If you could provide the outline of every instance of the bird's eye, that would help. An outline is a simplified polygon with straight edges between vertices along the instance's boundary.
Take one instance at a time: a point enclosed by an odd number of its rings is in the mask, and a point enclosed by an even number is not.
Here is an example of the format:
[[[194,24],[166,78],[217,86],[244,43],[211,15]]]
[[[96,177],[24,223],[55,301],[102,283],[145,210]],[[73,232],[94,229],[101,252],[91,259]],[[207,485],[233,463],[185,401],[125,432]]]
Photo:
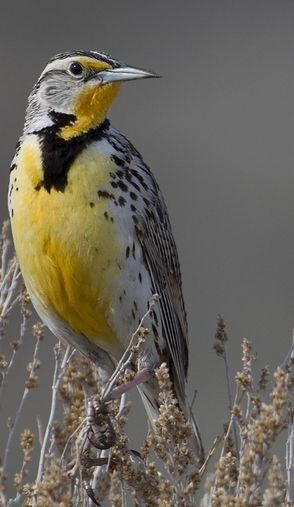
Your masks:
[[[78,62],[72,62],[69,66],[69,71],[72,75],[76,77],[80,77],[83,73],[84,69],[82,65]]]

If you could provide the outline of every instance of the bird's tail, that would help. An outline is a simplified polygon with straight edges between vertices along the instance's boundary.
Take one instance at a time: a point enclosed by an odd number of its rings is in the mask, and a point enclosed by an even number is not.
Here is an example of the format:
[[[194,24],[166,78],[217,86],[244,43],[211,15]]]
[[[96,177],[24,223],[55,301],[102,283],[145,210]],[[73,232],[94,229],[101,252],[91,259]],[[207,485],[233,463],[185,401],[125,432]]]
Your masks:
[[[159,394],[160,392],[157,380],[154,378],[138,386],[139,391],[147,414],[151,424],[154,430],[154,424],[160,414],[160,407]],[[176,397],[180,409],[184,414],[185,418],[190,422],[192,431],[189,444],[191,449],[195,456],[198,467],[200,468],[204,461],[204,450],[200,433],[195,416],[193,415],[191,410],[183,400]]]

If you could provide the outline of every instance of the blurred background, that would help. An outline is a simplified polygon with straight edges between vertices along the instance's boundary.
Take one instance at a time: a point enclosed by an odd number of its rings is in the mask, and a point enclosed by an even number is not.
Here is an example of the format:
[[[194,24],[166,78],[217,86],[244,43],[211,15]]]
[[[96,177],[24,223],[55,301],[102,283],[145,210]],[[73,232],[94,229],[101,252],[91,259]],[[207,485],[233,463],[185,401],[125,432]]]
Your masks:
[[[223,364],[212,349],[217,314],[221,313],[228,325],[230,367],[233,375],[240,367],[240,343],[243,336],[252,340],[258,357],[257,370],[267,364],[272,368],[283,361],[291,342],[294,323],[294,195],[294,33],[293,29],[294,3],[287,0],[212,0],[160,1],[126,0],[122,2],[94,0],[32,1],[7,2],[2,6],[0,24],[1,72],[0,86],[1,142],[0,216],[2,220],[8,216],[6,201],[9,167],[17,140],[22,130],[27,96],[49,58],[58,52],[76,49],[106,50],[119,60],[158,72],[164,79],[126,84],[110,115],[111,120],[133,143],[153,170],[166,198],[181,261],[184,290],[190,330],[190,355],[189,398],[197,388],[196,410],[206,448],[227,419],[227,397]],[[27,424],[34,424],[36,413],[45,421],[49,409],[54,337],[47,333],[41,352],[40,388],[32,392],[24,414]],[[2,414],[14,416],[25,372],[25,365],[31,356],[33,339],[29,337],[11,374],[10,393],[1,409]],[[130,423],[136,440],[137,429],[146,419],[141,409]]]

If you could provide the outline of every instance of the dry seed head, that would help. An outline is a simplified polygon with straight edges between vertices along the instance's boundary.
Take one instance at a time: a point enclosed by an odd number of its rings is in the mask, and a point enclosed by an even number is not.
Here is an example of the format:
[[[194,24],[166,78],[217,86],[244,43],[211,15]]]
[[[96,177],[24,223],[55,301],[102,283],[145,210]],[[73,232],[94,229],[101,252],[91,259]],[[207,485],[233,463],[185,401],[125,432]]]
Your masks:
[[[44,338],[45,330],[45,326],[42,322],[38,322],[32,326],[33,337],[34,336],[41,340]]]
[[[35,359],[34,362],[29,362],[27,365],[27,371],[29,371],[30,372],[40,368],[41,363],[39,359]]]
[[[247,372],[241,371],[243,372],[237,372],[235,376],[235,379],[237,383],[241,386],[241,388],[245,391],[249,390],[251,387],[251,380],[246,373]]]
[[[43,507],[46,505],[53,507],[72,507],[72,501],[71,482],[66,472],[62,470],[58,463],[53,460],[50,464],[50,462],[45,470],[43,478],[39,484],[32,487],[28,486],[27,490],[28,502],[32,502],[32,495],[35,494],[37,499],[36,507]],[[27,507],[32,504],[26,503]]]
[[[25,387],[28,389],[33,389],[38,387],[39,386],[38,381],[38,377],[36,376],[30,376],[25,382]]]
[[[6,359],[6,356],[4,354],[0,354],[0,369],[5,369],[7,367],[8,363]]]
[[[242,348],[242,359],[243,365],[247,367],[251,367],[251,366],[256,359],[255,355],[252,352],[252,348],[251,344],[247,338],[243,338],[241,346]]]
[[[34,436],[33,432],[29,429],[25,429],[21,434],[20,441],[21,447],[24,453],[32,450],[34,442]]]
[[[26,318],[30,317],[32,313],[30,309],[29,310],[30,299],[29,295],[25,287],[23,285],[23,288],[21,292],[20,302],[21,312]]]
[[[259,390],[265,390],[268,384],[269,380],[269,374],[270,374],[268,365],[267,367],[262,368],[260,379],[258,384],[259,386]]]
[[[286,482],[285,482],[281,465],[277,457],[274,454],[272,461],[268,474],[268,479],[269,487],[264,491],[263,498],[262,506],[266,507],[270,507],[276,505],[285,505],[286,491]]]
[[[216,488],[223,488],[225,491],[234,488],[236,484],[236,457],[231,454],[233,453],[229,452],[226,455],[220,458],[217,464],[216,477],[215,482]]]
[[[148,328],[141,327],[138,332],[138,336],[141,338],[145,338],[149,333],[150,332]]]
[[[172,385],[170,380],[169,371],[167,366],[166,363],[162,363],[159,368],[155,371],[155,375],[158,381],[160,389],[164,391],[170,391],[171,394],[171,387]]]
[[[226,329],[226,325],[224,319],[219,315],[218,314],[217,321],[217,326],[215,335],[214,340],[214,348],[217,354],[217,355],[222,356],[224,353],[224,349],[225,345],[228,340],[228,337]]]
[[[14,349],[12,350],[18,350],[22,343],[21,340],[14,340],[10,342],[10,346]]]

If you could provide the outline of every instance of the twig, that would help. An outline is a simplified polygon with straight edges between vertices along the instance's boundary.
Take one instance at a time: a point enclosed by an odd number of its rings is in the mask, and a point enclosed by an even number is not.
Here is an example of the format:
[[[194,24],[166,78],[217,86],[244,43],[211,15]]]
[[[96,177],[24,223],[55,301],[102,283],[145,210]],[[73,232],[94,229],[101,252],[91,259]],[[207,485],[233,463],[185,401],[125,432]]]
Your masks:
[[[286,444],[286,460],[287,482],[287,497],[286,499],[289,506],[293,506],[294,502],[294,420],[292,415],[291,424],[288,429],[288,438]]]
[[[229,365],[227,355],[226,344],[224,344],[224,349],[223,356],[225,367],[226,378],[228,395],[229,406],[230,412],[232,412],[233,406],[233,401],[231,387]],[[237,427],[236,422],[234,417],[230,420],[232,420],[232,426],[234,437],[237,457],[239,457],[239,443],[237,431]],[[235,398],[235,402],[234,403],[236,402],[237,398]]]
[[[214,453],[217,447],[221,441],[222,439],[222,435],[221,437],[220,435],[215,438],[211,447],[208,452],[204,462],[200,468],[199,471],[199,475],[202,477],[204,474],[207,468],[209,462]]]
[[[1,285],[0,296],[0,307],[1,311],[0,318],[0,332],[5,326],[5,322],[9,314],[15,305],[20,299],[20,295],[18,293],[13,300],[18,284],[18,281],[20,277],[19,267],[16,259],[13,259],[8,270],[6,274],[5,273],[3,266],[2,266],[1,270],[3,278],[3,281]]]
[[[224,455],[226,443],[229,437],[231,430],[235,417],[235,416],[232,410],[231,411],[231,415],[229,423],[224,439],[224,441],[220,457],[220,460]],[[238,387],[237,385],[236,392],[234,402],[234,407],[237,402],[238,396]]]
[[[60,366],[59,362],[61,350],[61,343],[59,340],[58,346],[54,348],[55,360],[55,366],[53,378],[52,389],[52,395],[50,412],[47,424],[43,441],[41,449],[36,480],[37,485],[41,481],[43,473],[45,457],[46,450],[52,429],[54,416],[56,410],[58,389],[63,375],[67,367],[71,354],[71,347],[69,344],[66,349]]]
[[[21,414],[23,409],[24,404],[29,393],[30,389],[29,387],[25,387],[24,391],[13,422],[10,426],[6,445],[4,454],[3,465],[3,471],[7,470],[6,469],[9,456],[11,443]],[[37,359],[38,354],[39,350],[40,341],[41,341],[40,337],[37,337],[35,346],[34,351],[32,363],[32,368],[30,372],[29,379],[34,377],[36,365],[38,364]]]
[[[22,314],[22,321],[20,327],[20,332],[18,340],[18,345],[14,347],[11,356],[10,360],[4,372],[3,373],[1,385],[0,390],[0,402],[2,397],[5,386],[7,382],[6,381],[7,377],[13,366],[15,359],[15,357],[19,348],[23,343],[24,338],[26,330],[28,317],[26,313],[24,311]]]
[[[286,367],[289,362],[289,360],[293,359],[294,361],[294,331],[293,329],[293,333],[291,345],[287,354],[280,366],[280,367],[284,369]]]

